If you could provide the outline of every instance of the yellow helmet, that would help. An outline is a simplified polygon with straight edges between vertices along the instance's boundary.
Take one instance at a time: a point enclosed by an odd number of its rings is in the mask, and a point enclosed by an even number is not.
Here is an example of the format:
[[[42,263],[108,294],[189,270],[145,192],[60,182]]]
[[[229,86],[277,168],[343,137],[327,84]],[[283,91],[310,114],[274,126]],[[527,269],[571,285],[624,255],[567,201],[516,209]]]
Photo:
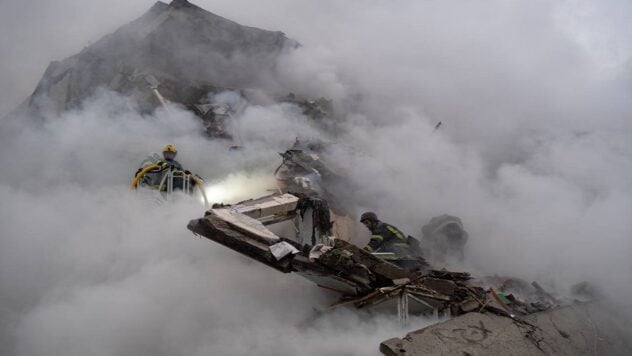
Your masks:
[[[163,152],[168,152],[177,153],[177,150],[175,146],[173,145],[169,144],[165,146],[164,145]]]

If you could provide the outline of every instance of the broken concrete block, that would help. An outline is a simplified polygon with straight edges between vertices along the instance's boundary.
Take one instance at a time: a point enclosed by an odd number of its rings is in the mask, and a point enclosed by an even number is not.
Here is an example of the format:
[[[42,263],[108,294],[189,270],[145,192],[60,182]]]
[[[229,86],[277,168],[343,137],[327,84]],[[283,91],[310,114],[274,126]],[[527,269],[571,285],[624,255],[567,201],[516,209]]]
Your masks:
[[[283,241],[281,242],[273,245],[269,247],[270,250],[273,255],[277,260],[281,260],[283,258],[288,255],[293,254],[299,253],[299,250],[287,242]]]
[[[404,338],[393,338],[380,343],[380,351],[386,356],[449,355],[581,355],[625,355],[632,354],[632,346],[629,342],[629,337],[622,332],[627,329],[615,326],[608,312],[597,303],[586,303],[554,309],[532,315],[521,321],[492,314],[468,313],[450,320],[408,333]]]

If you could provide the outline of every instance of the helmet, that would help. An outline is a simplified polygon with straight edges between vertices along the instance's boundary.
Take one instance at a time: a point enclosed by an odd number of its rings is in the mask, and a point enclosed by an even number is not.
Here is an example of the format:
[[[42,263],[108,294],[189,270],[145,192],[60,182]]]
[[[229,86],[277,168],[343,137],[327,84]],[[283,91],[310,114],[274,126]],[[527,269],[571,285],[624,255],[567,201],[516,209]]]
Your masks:
[[[168,152],[177,153],[177,150],[175,146],[173,145],[169,144],[165,146],[164,145],[163,152]]]
[[[167,160],[174,160],[177,154],[177,150],[175,146],[173,145],[167,144],[169,145],[164,146],[163,151],[163,157]]]
[[[374,221],[378,221],[378,219],[377,215],[373,212],[366,212],[361,215],[360,221],[363,222],[366,220]]]

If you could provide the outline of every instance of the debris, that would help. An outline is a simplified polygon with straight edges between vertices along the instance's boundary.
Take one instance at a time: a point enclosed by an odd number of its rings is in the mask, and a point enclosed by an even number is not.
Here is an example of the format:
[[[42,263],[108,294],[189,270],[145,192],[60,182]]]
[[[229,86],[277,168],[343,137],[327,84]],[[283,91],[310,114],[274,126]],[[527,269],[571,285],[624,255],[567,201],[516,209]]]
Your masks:
[[[231,208],[224,208],[220,209],[212,209],[210,214],[208,216],[213,215],[221,219],[233,228],[238,231],[245,233],[263,243],[270,244],[274,244],[281,240],[279,237],[270,231],[259,221],[237,211]]]
[[[331,250],[334,247],[324,245],[322,244],[318,244],[313,246],[309,253],[309,259],[312,263],[313,262],[319,258],[325,253]]]
[[[552,302],[555,304],[557,304],[560,302],[550,294],[543,289],[536,281],[532,281],[532,286],[536,288],[537,292],[541,295],[547,298]]]
[[[314,152],[310,153],[300,149],[291,149],[279,154],[282,158],[282,163],[274,172],[282,191],[287,192],[299,193],[308,196],[317,196],[325,193],[325,185],[329,182],[338,178],[336,174],[324,164],[319,155]],[[324,200],[329,197],[323,196]]]
[[[501,292],[497,292],[496,294],[505,305],[507,305],[511,304],[511,301]]]
[[[410,279],[408,278],[404,278],[400,279],[397,279],[393,280],[394,285],[402,285],[410,283]]]
[[[440,120],[435,126],[433,130],[433,133],[437,131],[442,125],[442,123]]]
[[[312,245],[316,245],[316,233],[318,232],[319,236],[329,236],[331,233],[332,224],[331,220],[329,207],[326,201],[315,197],[305,197],[298,202],[297,209],[301,218],[304,218],[306,212],[311,211],[311,220],[312,224],[311,235],[311,239]]]
[[[302,198],[286,193],[246,201],[230,206],[219,206],[208,211],[203,218],[191,221],[188,226],[190,230],[281,271],[297,273],[323,287],[341,292],[341,300],[337,305],[352,304],[359,308],[398,303],[400,317],[405,321],[409,312],[438,315],[458,315],[476,310],[489,311],[514,318],[517,315],[524,315],[551,307],[536,296],[542,293],[541,287],[532,300],[527,294],[523,302],[512,294],[507,294],[510,285],[520,285],[514,280],[510,284],[506,278],[475,280],[468,273],[443,270],[433,270],[413,273],[346,241],[339,239],[328,240],[328,244],[308,243],[278,236],[263,226],[301,217],[305,206],[317,207],[322,201],[307,197]],[[478,284],[490,284],[505,288],[500,295],[493,287],[484,288]],[[410,311],[403,314],[404,306]]]
[[[300,200],[298,197],[290,194],[283,194],[281,195],[275,194],[252,200],[248,200],[235,204],[230,208],[235,212],[246,215],[252,218],[259,219],[257,218],[268,217],[262,220],[263,225],[267,224],[269,220],[277,221],[281,218],[289,218],[293,216],[287,214],[296,210]]]
[[[34,92],[28,100],[28,111],[34,114],[50,112],[60,113],[78,107],[101,88],[117,92],[127,97],[134,108],[142,113],[148,113],[169,102],[179,104],[193,112],[205,121],[210,136],[230,136],[221,113],[215,108],[201,108],[209,103],[206,99],[210,93],[217,93],[236,88],[253,88],[259,86],[259,79],[266,70],[272,71],[279,55],[298,46],[297,42],[288,38],[281,32],[264,30],[239,24],[211,13],[190,3],[185,7],[182,0],[175,0],[168,4],[158,2],[142,16],[86,47],[81,52],[63,60],[50,63]]]
[[[298,106],[303,110],[303,114],[310,118],[314,120],[319,120],[327,118],[331,118],[333,115],[333,108],[332,101],[324,98],[314,99],[308,99],[300,98],[293,93],[289,93],[286,97],[280,98],[279,102],[285,102],[294,104]]]
[[[494,288],[490,288],[489,291],[489,295],[493,298],[493,302],[490,307],[494,307],[506,313],[509,317],[514,318],[514,315],[503,300],[496,292]]]
[[[344,306],[396,313],[402,325],[406,325],[410,315],[426,315],[435,318],[452,317],[445,328],[440,324],[409,334],[406,338],[387,340],[379,348],[385,355],[449,353],[457,348],[470,354],[505,353],[509,344],[517,353],[552,352],[551,345],[565,339],[566,344],[559,344],[565,354],[574,354],[567,350],[578,350],[568,345],[578,341],[586,328],[585,322],[578,322],[575,314],[569,318],[567,308],[552,308],[550,295],[537,283],[530,284],[515,278],[495,277],[475,279],[469,273],[440,270],[412,273],[378,257],[346,241],[333,238],[331,246],[320,244],[312,245],[278,236],[267,230],[262,222],[281,221],[299,217],[300,198],[287,194],[246,201],[238,204],[209,210],[203,218],[191,221],[188,226],[190,230],[285,273],[296,273],[313,282],[319,287],[340,294],[340,299],[324,311]],[[554,321],[549,318],[558,314],[562,316]],[[606,350],[609,345],[601,344],[601,349]]]
[[[460,312],[461,313],[465,313],[472,312],[476,310],[482,306],[476,300],[472,299],[469,299],[464,301],[459,304]]]
[[[269,247],[270,250],[274,257],[278,260],[280,260],[286,256],[290,254],[294,254],[299,253],[299,250],[287,242],[286,241],[282,241]]]

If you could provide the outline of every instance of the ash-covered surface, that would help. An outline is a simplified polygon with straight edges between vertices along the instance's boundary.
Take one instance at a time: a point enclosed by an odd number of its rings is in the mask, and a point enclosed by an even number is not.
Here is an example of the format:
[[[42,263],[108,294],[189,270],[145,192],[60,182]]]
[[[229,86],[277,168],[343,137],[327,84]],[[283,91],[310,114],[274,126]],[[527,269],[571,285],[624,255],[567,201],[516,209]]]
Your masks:
[[[578,303],[573,305],[533,314],[522,319],[513,319],[490,314],[471,313],[418,330],[410,332],[403,338],[392,338],[381,343],[380,350],[386,356],[455,355],[593,355],[624,355],[632,353],[632,346],[622,330],[621,319],[598,303]]]
[[[154,97],[151,89],[158,89],[166,98],[178,103],[188,104],[195,103],[210,92],[219,92],[221,88],[233,88],[256,87],[261,81],[274,72],[277,58],[284,50],[290,50],[298,46],[297,42],[288,38],[282,33],[244,26],[209,12],[184,0],[174,0],[169,5],[159,1],[144,15],[83,49],[80,53],[63,60],[51,62],[27,104],[28,109],[37,111],[48,110],[58,113],[65,110],[75,108],[101,88],[117,91],[131,97],[140,110],[149,111],[160,105],[160,100]]]

